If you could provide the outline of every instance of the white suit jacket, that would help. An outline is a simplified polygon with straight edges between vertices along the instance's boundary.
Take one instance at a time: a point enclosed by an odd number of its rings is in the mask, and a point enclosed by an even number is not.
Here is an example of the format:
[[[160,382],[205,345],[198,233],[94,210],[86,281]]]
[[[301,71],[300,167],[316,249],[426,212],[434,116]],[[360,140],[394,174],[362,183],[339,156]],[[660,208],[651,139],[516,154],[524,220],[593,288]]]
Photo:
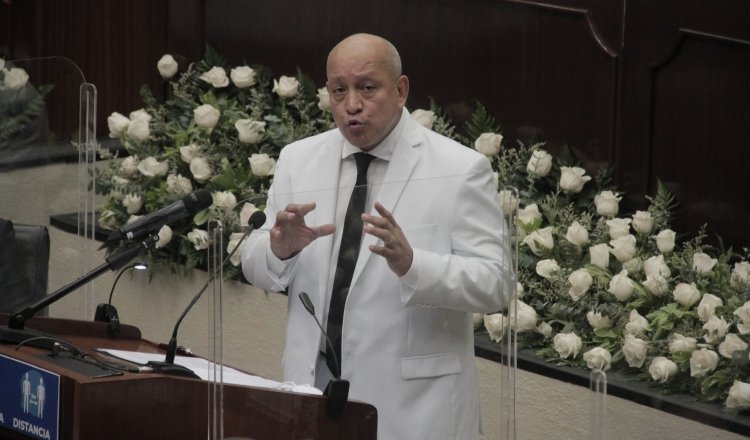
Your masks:
[[[474,354],[472,312],[494,312],[501,308],[512,284],[507,232],[499,206],[490,163],[483,155],[424,128],[405,111],[401,118],[405,125],[389,163],[383,185],[370,188],[374,198],[392,212],[415,252],[411,270],[400,279],[388,268],[385,259],[368,251],[368,246],[377,243],[378,238],[365,234],[346,304],[342,332],[342,378],[350,381],[350,398],[371,403],[378,409],[378,430],[380,439],[473,439],[478,437],[480,408]],[[321,334],[313,318],[305,311],[298,294],[307,291],[321,322],[327,308],[333,235],[319,238],[286,263],[281,274],[269,270],[269,261],[276,258],[270,251],[268,230],[274,225],[275,213],[290,203],[315,201],[318,207],[306,216],[307,225],[316,226],[333,223],[344,138],[337,129],[287,145],[280,154],[266,210],[267,221],[263,228],[253,233],[242,249],[242,265],[246,277],[254,286],[278,292],[288,288],[288,315],[282,379],[300,384],[315,384],[315,368],[321,345]]]

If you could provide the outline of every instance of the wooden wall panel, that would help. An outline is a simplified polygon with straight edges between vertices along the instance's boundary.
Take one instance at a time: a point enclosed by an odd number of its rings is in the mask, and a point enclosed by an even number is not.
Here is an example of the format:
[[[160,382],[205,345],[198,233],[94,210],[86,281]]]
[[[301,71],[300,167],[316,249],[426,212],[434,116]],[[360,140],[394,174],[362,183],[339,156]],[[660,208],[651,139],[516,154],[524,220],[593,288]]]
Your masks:
[[[654,192],[658,178],[668,184],[682,204],[676,226],[692,235],[705,223],[711,241],[716,242],[716,234],[736,247],[750,245],[750,199],[745,188],[745,169],[750,161],[750,83],[750,4],[743,1],[660,1],[636,0],[628,3],[626,44],[623,51],[622,95],[620,102],[622,122],[616,157],[620,179],[629,194],[629,201],[633,207],[644,204],[643,194]]]

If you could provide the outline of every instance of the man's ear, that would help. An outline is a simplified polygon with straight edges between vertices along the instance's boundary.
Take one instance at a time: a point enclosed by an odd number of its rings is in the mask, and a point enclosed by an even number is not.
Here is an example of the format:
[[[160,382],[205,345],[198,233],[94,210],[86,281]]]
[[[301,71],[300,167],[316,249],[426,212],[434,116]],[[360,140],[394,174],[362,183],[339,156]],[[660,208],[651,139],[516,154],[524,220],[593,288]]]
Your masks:
[[[404,106],[406,102],[408,96],[409,90],[409,80],[405,75],[401,75],[397,81],[397,91],[399,95],[399,100],[401,105]]]

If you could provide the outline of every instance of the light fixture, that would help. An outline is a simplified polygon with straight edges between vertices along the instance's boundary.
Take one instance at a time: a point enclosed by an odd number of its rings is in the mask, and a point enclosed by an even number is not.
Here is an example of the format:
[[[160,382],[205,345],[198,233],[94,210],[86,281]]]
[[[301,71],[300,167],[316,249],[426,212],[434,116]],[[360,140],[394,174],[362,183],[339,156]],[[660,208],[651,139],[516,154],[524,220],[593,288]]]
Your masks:
[[[143,270],[148,268],[148,264],[144,262],[140,261],[127,266],[120,271],[114,281],[109,296],[108,303],[102,303],[97,306],[94,319],[96,321],[109,323],[109,333],[115,336],[120,333],[120,326],[119,317],[116,308],[111,304],[114,291],[117,284],[121,276],[128,270]]]

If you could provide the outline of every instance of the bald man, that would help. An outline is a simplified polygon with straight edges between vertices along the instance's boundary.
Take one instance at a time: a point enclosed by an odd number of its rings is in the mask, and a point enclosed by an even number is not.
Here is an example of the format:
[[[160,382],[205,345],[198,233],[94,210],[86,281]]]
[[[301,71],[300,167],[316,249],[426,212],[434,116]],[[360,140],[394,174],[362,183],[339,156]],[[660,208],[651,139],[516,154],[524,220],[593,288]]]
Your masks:
[[[327,85],[336,129],[287,145],[281,152],[269,194],[266,225],[252,234],[242,251],[243,273],[252,284],[268,290],[289,292],[283,380],[324,387],[337,370],[333,357],[339,360],[342,378],[351,381],[350,398],[374,404],[378,411],[378,430],[380,439],[478,439],[480,410],[473,340],[472,312],[493,312],[501,308],[512,285],[507,231],[497,201],[491,166],[486,157],[419,125],[405,109],[410,80],[402,74],[399,52],[389,41],[374,35],[356,33],[334,46],[327,59]],[[360,170],[355,153],[369,153],[365,206],[355,230],[359,247],[346,278],[338,250],[352,240],[343,239],[349,202]],[[333,336],[335,349],[331,351],[298,297],[300,292],[308,293],[318,316]]]

